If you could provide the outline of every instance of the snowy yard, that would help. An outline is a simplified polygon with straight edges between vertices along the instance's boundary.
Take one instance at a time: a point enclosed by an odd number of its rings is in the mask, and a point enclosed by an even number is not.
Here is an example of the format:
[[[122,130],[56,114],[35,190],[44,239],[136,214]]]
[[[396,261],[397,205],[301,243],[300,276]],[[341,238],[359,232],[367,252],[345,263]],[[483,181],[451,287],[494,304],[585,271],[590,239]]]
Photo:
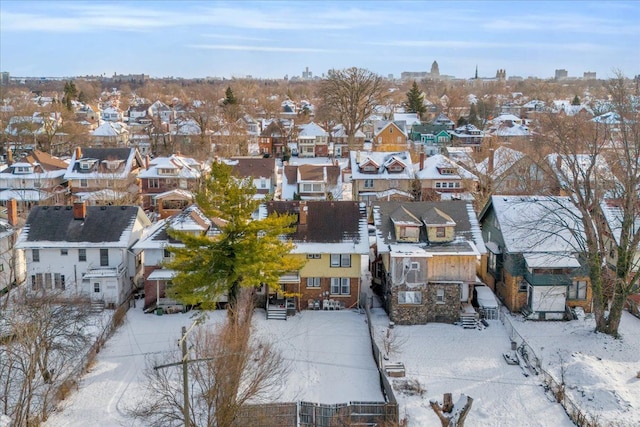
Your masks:
[[[429,399],[442,400],[443,393],[451,392],[455,403],[462,392],[475,400],[466,421],[469,427],[517,427],[540,426],[569,427],[573,425],[563,410],[543,388],[539,376],[524,376],[520,367],[506,364],[502,354],[510,349],[510,338],[500,321],[492,321],[483,330],[468,330],[455,325],[431,324],[420,326],[395,326],[392,331],[403,341],[399,353],[389,360],[405,363],[407,379],[417,379],[425,390],[422,397],[396,393],[400,406],[400,415],[408,419],[410,427],[436,426],[440,423],[429,406]],[[305,400],[324,403],[356,401],[380,401],[382,397],[369,343],[365,316],[350,310],[326,312],[302,312],[286,321],[266,320],[262,310],[256,310],[254,319],[257,335],[275,342],[290,365],[288,377],[282,379],[282,392],[279,401]],[[621,426],[640,425],[640,380],[636,378],[640,351],[640,320],[625,313],[621,329],[623,340],[616,341],[595,333],[589,320],[566,322],[524,322],[514,319],[514,325],[530,342],[548,370],[559,372],[559,354],[563,354],[570,393],[583,397],[582,403],[599,414],[603,426]],[[96,425],[109,426],[139,426],[122,412],[125,407],[144,395],[142,376],[146,355],[162,353],[175,348],[181,327],[191,325],[190,314],[156,316],[142,313],[140,309],[131,309],[123,325],[98,355],[96,363],[80,383],[80,389],[63,402],[63,410],[51,416],[45,425],[50,427]],[[385,331],[390,321],[382,309],[374,307],[372,321],[376,330]],[[209,324],[222,319],[226,311],[210,312]]]

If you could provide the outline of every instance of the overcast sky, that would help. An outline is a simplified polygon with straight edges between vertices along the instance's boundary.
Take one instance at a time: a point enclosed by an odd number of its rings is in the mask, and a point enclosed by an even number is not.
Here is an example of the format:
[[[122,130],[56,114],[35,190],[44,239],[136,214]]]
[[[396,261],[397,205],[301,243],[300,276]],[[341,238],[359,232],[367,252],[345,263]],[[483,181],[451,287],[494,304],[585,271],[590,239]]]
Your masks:
[[[0,0],[0,70],[10,72],[12,76],[58,76],[143,73],[156,77],[253,77],[276,78],[299,76],[306,67],[315,75],[321,75],[331,68],[362,67],[384,76],[392,74],[398,78],[403,71],[429,71],[433,60],[438,61],[441,74],[472,78],[477,64],[480,76],[492,77],[499,68],[506,69],[507,75],[553,77],[555,69],[565,68],[571,76],[582,77],[584,71],[596,71],[598,78],[610,77],[616,69],[630,77],[640,73],[640,2],[526,1],[451,1],[447,2],[425,1],[265,1],[261,2],[165,1],[67,1],[36,1]]]

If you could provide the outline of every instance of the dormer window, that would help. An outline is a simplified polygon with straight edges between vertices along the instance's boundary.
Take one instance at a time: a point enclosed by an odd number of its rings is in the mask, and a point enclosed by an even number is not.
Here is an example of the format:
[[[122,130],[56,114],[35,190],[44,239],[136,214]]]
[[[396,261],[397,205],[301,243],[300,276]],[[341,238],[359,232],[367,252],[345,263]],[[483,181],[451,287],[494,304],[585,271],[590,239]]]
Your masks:
[[[441,175],[453,175],[455,174],[455,170],[452,168],[440,168],[439,170]]]
[[[14,168],[14,174],[25,174],[32,173],[32,167],[30,166],[18,166]]]
[[[103,162],[105,166],[108,170],[117,170],[120,166],[122,162],[121,160],[107,160]]]
[[[387,167],[387,171],[390,173],[400,173],[404,171],[404,167],[401,165],[397,163],[393,163],[395,164],[390,165]]]
[[[161,175],[175,175],[176,171],[176,169],[172,168],[158,168],[158,174]]]
[[[92,170],[97,161],[96,159],[84,159],[79,161],[79,170],[82,171],[88,171]]]

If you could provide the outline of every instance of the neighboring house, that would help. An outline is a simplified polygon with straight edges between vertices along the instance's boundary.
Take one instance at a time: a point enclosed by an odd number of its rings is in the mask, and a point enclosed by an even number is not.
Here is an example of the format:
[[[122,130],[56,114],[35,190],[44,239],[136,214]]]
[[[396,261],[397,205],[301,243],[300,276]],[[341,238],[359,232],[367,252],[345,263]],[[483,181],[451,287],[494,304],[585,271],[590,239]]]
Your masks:
[[[447,129],[446,125],[427,124],[413,125],[411,129],[410,139],[415,143],[419,143],[421,146],[421,152],[423,152],[427,155],[441,154],[444,146],[445,147],[449,146],[451,142],[451,136]]]
[[[373,124],[373,142],[372,149],[375,151],[391,152],[408,150],[409,148],[407,130],[405,121],[375,121]]]
[[[105,121],[92,132],[91,133],[91,137],[94,145],[98,147],[111,147],[126,146],[129,140],[129,133],[125,124],[120,122]]]
[[[349,145],[348,137],[342,124],[338,124],[333,129],[330,136],[330,143],[329,154],[336,158],[348,158],[350,150]],[[357,130],[354,136],[354,147],[362,147],[365,141],[366,136],[364,132]]]
[[[607,250],[606,255],[607,263],[615,270],[617,265],[618,255],[616,248],[621,245],[621,235],[623,216],[623,211],[619,204],[613,200],[607,200],[600,203],[600,207],[607,226],[606,234],[604,236],[605,246]],[[638,243],[635,254],[630,258],[631,271],[636,271],[640,270],[640,243]],[[640,216],[634,219],[634,223],[630,231],[635,234],[640,228]],[[634,237],[630,236],[631,240]]]
[[[446,130],[451,131],[455,128],[455,122],[448,118],[445,114],[441,113],[432,121],[432,125],[437,125],[444,126]]]
[[[369,152],[351,151],[350,156],[350,164],[352,180],[352,200],[370,202],[376,200],[413,200],[411,192],[413,182],[415,178],[410,153],[406,151],[400,152],[389,152],[373,151]]]
[[[298,131],[297,138],[299,157],[328,157],[328,144],[329,134],[320,126],[313,122],[298,126]]]
[[[122,113],[116,108],[111,106],[106,108],[101,112],[101,119],[105,121],[116,122],[118,122],[122,120]]]
[[[147,103],[142,103],[144,104],[134,105],[130,106],[128,112],[129,121],[131,122],[140,119],[149,118],[153,115],[151,109],[150,110],[151,105]]]
[[[33,208],[26,221],[16,247],[25,251],[26,258],[28,290],[34,293],[58,292],[67,297],[81,297],[103,303],[108,307],[116,307],[126,301],[142,274],[142,259],[131,252],[132,245],[141,237],[144,228],[151,223],[138,206],[88,206],[84,203],[74,203],[74,206],[40,206]]]
[[[7,219],[0,219],[0,295],[4,295],[13,285],[19,285],[25,281],[25,268],[24,252],[20,250],[16,250],[15,245],[18,237],[21,230],[18,215],[17,204],[15,200],[10,200],[7,204]]]
[[[412,129],[414,126],[422,124],[418,113],[405,113],[393,112],[393,120],[396,122],[404,121],[406,129]]]
[[[73,154],[64,177],[69,183],[71,196],[88,198],[89,194],[103,190],[110,190],[116,198],[106,198],[96,200],[96,204],[137,204],[140,190],[137,178],[138,171],[143,164],[142,158],[136,148],[83,148],[77,147]]]
[[[4,204],[11,199],[17,199],[19,211],[27,212],[30,207],[45,202],[53,204],[65,204],[68,191],[64,177],[68,164],[60,159],[38,150],[34,150],[16,163],[12,163],[12,155],[9,149],[8,156],[10,164],[0,172],[0,203]]]
[[[460,320],[462,314],[471,312],[475,316],[472,306],[473,287],[479,283],[476,274],[482,258],[486,252],[477,219],[471,204],[463,201],[419,202],[380,202],[373,202],[373,215],[376,232],[375,257],[371,266],[374,290],[380,295],[391,320],[398,324],[424,324],[430,322],[454,323]]]
[[[468,124],[463,126],[458,127],[451,131],[451,141],[454,146],[459,146],[463,147],[467,146],[472,147],[478,152],[485,137],[484,132],[472,124]]]
[[[270,154],[279,157],[282,155],[286,146],[289,141],[290,129],[290,125],[289,121],[276,119],[267,124],[258,139],[259,150],[261,154]]]
[[[460,193],[465,191],[474,190],[477,185],[478,179],[476,176],[456,164],[440,153],[425,159],[424,154],[421,152],[419,163],[413,166],[416,179],[420,180],[420,186],[423,197],[429,197],[433,194],[452,193]]]
[[[342,183],[340,171],[340,166],[337,164],[321,165],[311,164],[305,164],[301,165],[285,165],[283,169],[281,200],[291,200],[298,196],[303,200],[340,200],[342,195]]]
[[[277,170],[275,158],[249,157],[231,157],[226,163],[232,166],[232,173],[236,176],[242,178],[248,178],[252,180],[257,192],[256,195],[257,198],[264,198],[275,193],[277,182]]]
[[[171,259],[171,254],[167,248],[184,246],[181,242],[170,237],[167,231],[169,229],[191,233],[197,235],[206,235],[213,236],[220,233],[219,227],[221,223],[217,224],[205,216],[196,205],[192,205],[176,215],[159,221],[144,231],[144,235],[133,246],[132,250],[138,257],[141,252],[144,268],[143,277],[144,283],[143,287],[145,296],[144,310],[154,309],[158,307],[175,305],[175,301],[171,301],[165,297],[165,289],[175,275],[173,270],[165,268],[163,264]]]
[[[494,291],[510,311],[523,311],[528,318],[546,320],[564,318],[567,307],[581,307],[586,311],[590,311],[592,297],[589,282],[588,271],[580,254],[580,241],[584,241],[580,213],[567,197],[521,196],[501,196],[494,195],[480,213],[479,218],[488,255],[486,268],[481,273],[483,279]]]
[[[568,194],[574,191],[574,182],[584,188],[597,188],[605,191],[605,195],[613,197],[619,192],[619,183],[616,177],[611,170],[605,157],[602,154],[594,158],[592,154],[577,154],[569,155],[554,153],[548,155],[546,159],[552,175],[548,177],[552,194],[563,196]],[[586,185],[589,181],[592,185]]]
[[[285,298],[284,294],[277,294],[271,290],[267,290],[268,300],[266,309],[271,310],[278,302],[282,302],[293,311],[307,309],[346,308],[354,307],[360,301],[361,285],[361,272],[363,257],[369,253],[369,244],[366,217],[364,206],[357,202],[347,201],[271,201],[266,204],[264,215],[275,213],[282,214],[296,214],[298,218],[294,232],[285,237],[294,243],[295,247],[290,255],[305,259],[306,263],[302,269],[282,276],[280,285],[285,293],[296,293],[294,297]]]
[[[153,103],[149,108],[152,117],[157,119],[159,118],[162,123],[168,123],[174,119],[173,110],[169,106],[162,102],[158,100]]]
[[[159,157],[152,159],[145,157],[144,164],[144,168],[139,170],[138,177],[140,181],[140,185],[142,197],[143,209],[147,210],[155,207],[154,198],[159,195],[175,190],[181,190],[185,192],[195,191],[197,189],[203,169],[203,165],[193,158],[182,156],[178,153],[167,157]]]
[[[503,146],[489,152],[489,156],[481,162],[476,165],[476,172],[485,179],[480,179],[480,185],[487,185],[492,193],[500,194],[514,195],[521,194],[543,194],[550,189],[549,180],[545,180],[545,174],[533,160],[522,152]]]

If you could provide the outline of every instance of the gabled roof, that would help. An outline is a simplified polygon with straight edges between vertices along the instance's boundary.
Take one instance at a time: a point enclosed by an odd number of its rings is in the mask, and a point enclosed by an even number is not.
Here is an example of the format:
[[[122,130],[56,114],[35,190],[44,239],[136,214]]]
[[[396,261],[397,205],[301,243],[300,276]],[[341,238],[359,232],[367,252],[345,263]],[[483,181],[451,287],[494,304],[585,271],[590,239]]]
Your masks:
[[[392,126],[398,129],[403,135],[407,136],[407,129],[406,122],[402,120],[398,121],[386,121],[374,121],[373,126],[374,124],[374,131],[373,133],[375,137],[387,129]]]
[[[329,246],[317,247],[316,253],[328,252],[335,253],[368,253],[369,247],[365,211],[361,207],[359,202],[347,201],[272,201],[266,203],[266,214],[298,214],[298,220],[295,225],[296,231],[288,236],[298,246],[300,251],[314,252],[312,244],[332,244]],[[300,222],[300,209],[306,209],[306,224]]]
[[[389,216],[391,220],[392,220],[394,224],[401,224],[418,226],[422,225],[420,219],[406,209],[404,206],[400,205]]]
[[[493,172],[490,173],[491,177],[496,178],[501,176],[505,173],[516,163],[525,157],[523,153],[504,146],[501,146],[495,150],[493,156]],[[482,174],[489,175],[489,162],[491,159],[491,155],[476,165],[477,171]]]
[[[419,163],[413,165],[416,177],[420,179],[428,179],[432,180],[436,179],[459,180],[465,179],[474,180],[479,180],[476,176],[462,167],[452,161],[445,156],[440,154],[436,154],[425,159],[423,164],[423,168],[421,171]],[[452,169],[457,173],[451,174],[442,174],[441,171],[445,169]]]
[[[149,162],[149,167],[141,170],[138,175],[139,179],[157,178],[168,177],[159,173],[159,169],[171,169],[176,171],[175,175],[170,176],[173,177],[192,179],[196,179],[201,176],[200,165],[201,164],[194,159],[185,157],[178,155],[172,155],[169,157],[157,157]]]
[[[115,178],[124,178],[136,167],[142,166],[142,159],[136,148],[85,148],[81,150],[81,157],[76,159],[77,149],[73,154],[65,175],[65,179],[79,179],[96,177],[101,176],[106,173]],[[109,171],[99,167],[87,173],[81,172],[80,167],[80,160],[95,160],[100,165],[108,161],[120,161],[124,163],[124,167],[114,171]]]
[[[311,123],[300,125],[299,128],[298,137],[307,138],[322,136],[328,136],[328,133],[320,126],[313,122],[309,122]]]
[[[480,221],[484,219],[490,210],[494,212],[503,238],[506,252],[515,253],[576,253],[581,252],[581,244],[584,240],[584,233],[580,213],[568,197],[542,196],[504,196],[494,195],[480,214]]]
[[[620,245],[622,224],[624,212],[620,206],[615,201],[612,200],[608,201],[601,201],[600,206],[610,231],[617,245]],[[634,224],[631,228],[632,232],[636,233],[640,228],[640,215],[634,219]],[[636,249],[640,252],[640,246]]]
[[[57,247],[61,244],[70,243],[94,246],[127,247],[130,243],[131,232],[136,221],[140,222],[143,226],[150,225],[150,222],[138,206],[87,206],[85,219],[75,219],[73,206],[37,206],[31,209],[18,243],[20,248],[37,247]]]
[[[266,178],[270,178],[274,176],[276,169],[276,162],[275,158],[249,157],[233,157],[226,162],[232,166],[232,173],[239,177]]]
[[[46,171],[62,170],[66,170],[69,164],[62,160],[47,153],[36,149],[26,156],[23,160],[33,165],[37,163]]]
[[[412,179],[414,175],[411,165],[411,156],[408,151],[396,152],[358,151],[350,151],[350,159],[353,179]],[[380,166],[376,174],[360,172],[359,167],[371,161]],[[398,163],[404,166],[404,170],[399,173],[389,173],[387,167],[394,163]]]
[[[486,252],[477,218],[470,202],[459,200],[447,200],[449,201],[427,202],[377,201],[373,201],[374,221],[378,231],[377,236],[378,252],[399,251],[402,246],[410,251],[415,250],[421,252],[429,251],[434,252],[448,251],[481,254]],[[413,222],[417,220],[419,224],[430,225],[455,225],[455,234],[453,242],[429,244],[425,235],[422,231],[419,243],[397,243],[392,221],[394,216],[403,216],[401,208],[406,212],[405,217]]]

